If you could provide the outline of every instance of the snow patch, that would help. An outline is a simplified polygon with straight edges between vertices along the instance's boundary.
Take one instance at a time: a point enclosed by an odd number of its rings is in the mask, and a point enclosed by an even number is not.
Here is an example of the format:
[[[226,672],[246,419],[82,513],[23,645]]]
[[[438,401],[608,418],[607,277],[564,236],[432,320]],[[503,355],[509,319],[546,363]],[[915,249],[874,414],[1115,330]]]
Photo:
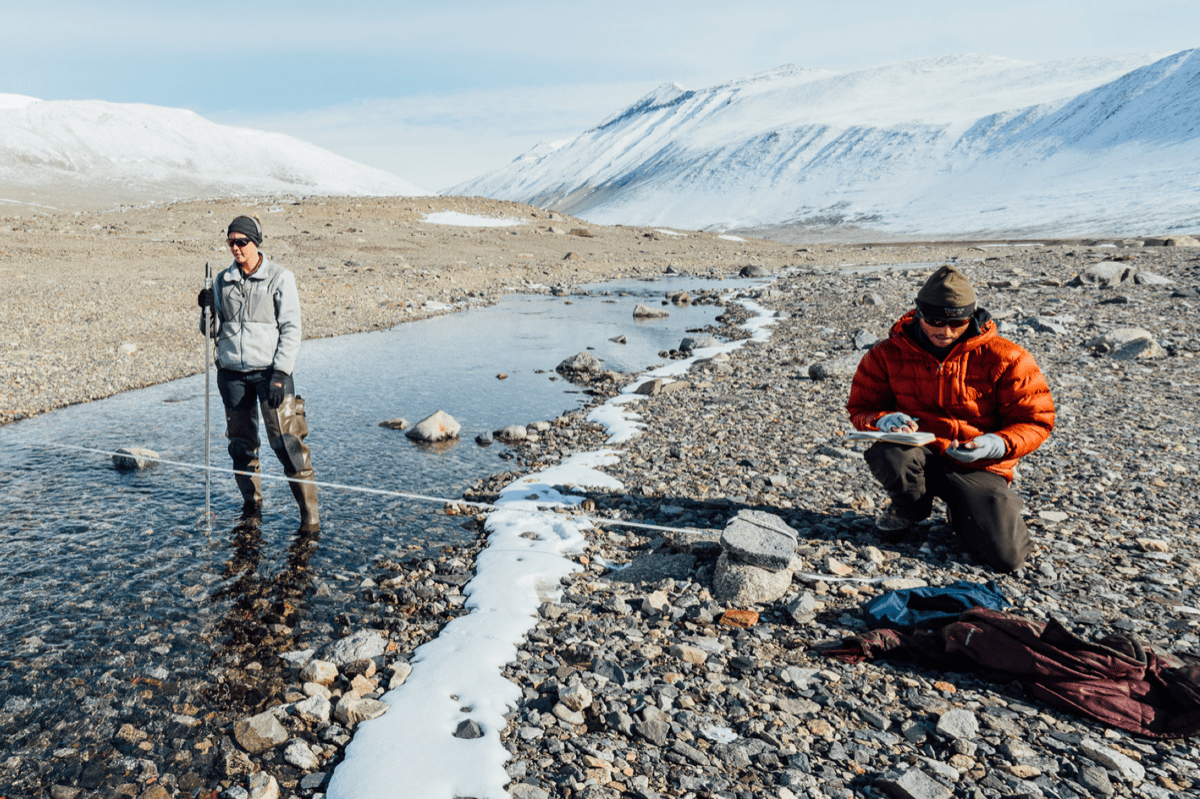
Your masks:
[[[498,218],[467,214],[455,211],[443,211],[424,215],[422,222],[433,224],[467,227],[511,227],[525,224],[524,220],[512,218]]]

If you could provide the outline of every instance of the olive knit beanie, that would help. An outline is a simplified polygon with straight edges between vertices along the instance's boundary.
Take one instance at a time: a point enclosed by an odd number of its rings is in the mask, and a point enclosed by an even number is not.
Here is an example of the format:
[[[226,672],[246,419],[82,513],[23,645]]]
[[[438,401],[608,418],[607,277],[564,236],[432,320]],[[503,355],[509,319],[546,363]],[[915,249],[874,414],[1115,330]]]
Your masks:
[[[941,267],[934,272],[921,288],[916,298],[916,306],[923,316],[929,318],[966,319],[972,316],[976,308],[976,293],[967,278],[953,266],[946,265]]]
[[[242,234],[253,241],[256,246],[261,245],[263,237],[261,227],[258,221],[255,217],[247,216],[239,216],[232,221],[229,226],[227,231],[227,235],[238,233]]]

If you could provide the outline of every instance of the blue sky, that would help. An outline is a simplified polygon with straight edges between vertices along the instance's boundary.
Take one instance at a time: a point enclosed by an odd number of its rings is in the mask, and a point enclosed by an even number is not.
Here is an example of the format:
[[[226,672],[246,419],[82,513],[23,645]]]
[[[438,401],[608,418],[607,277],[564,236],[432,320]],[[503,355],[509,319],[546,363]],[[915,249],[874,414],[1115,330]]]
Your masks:
[[[44,0],[0,5],[7,34],[0,52],[0,93],[26,94],[46,100],[96,99],[189,108],[214,121],[289,133],[436,191],[505,164],[535,144],[576,134],[667,81],[699,88],[787,64],[845,71],[927,56],[977,52],[1029,61],[1147,52],[1172,52],[1200,45],[1200,3],[1195,0],[1013,0],[1000,4],[914,0],[811,2],[799,0],[732,3],[727,0],[566,2],[443,0],[424,2],[261,0],[253,3]]]

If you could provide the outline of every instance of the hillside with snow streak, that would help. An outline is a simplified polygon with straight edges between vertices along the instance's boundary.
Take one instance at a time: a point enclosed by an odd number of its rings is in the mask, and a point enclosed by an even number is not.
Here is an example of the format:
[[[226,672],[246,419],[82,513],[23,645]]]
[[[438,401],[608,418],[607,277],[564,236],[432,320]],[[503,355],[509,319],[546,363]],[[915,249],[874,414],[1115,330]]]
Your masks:
[[[845,74],[788,67],[703,90],[666,85],[571,140],[538,146],[505,167],[448,191],[515,200],[568,212],[599,222],[726,230],[771,230],[780,237],[834,235],[860,229],[864,235],[985,236],[1116,235],[1200,230],[1200,50],[1167,55],[1140,55],[1033,64],[986,56],[953,56],[918,60]]]
[[[96,101],[43,101],[19,95],[0,95],[0,201],[57,205],[113,204],[212,196],[288,194],[323,195],[424,195],[429,193],[394,175],[350,160],[290,136],[215,124],[188,110],[140,104],[124,104]]]

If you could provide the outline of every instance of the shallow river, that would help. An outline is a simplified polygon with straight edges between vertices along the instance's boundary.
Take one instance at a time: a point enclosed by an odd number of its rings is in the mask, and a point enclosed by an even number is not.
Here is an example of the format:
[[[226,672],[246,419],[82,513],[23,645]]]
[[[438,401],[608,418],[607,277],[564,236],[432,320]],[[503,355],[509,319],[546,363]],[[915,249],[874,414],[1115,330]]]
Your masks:
[[[0,618],[0,702],[11,724],[44,726],[85,719],[88,709],[52,687],[85,684],[118,665],[165,681],[176,667],[208,660],[221,638],[213,623],[223,615],[221,586],[231,583],[231,562],[249,559],[263,576],[286,569],[298,516],[285,484],[265,480],[262,536],[249,543],[232,533],[241,501],[230,474],[213,474],[211,536],[204,527],[204,472],[162,464],[140,472],[118,472],[106,456],[54,448],[56,443],[106,450],[142,445],[173,461],[203,464],[204,377],[197,376],[58,411],[0,428]],[[516,296],[499,304],[376,332],[305,342],[297,367],[297,390],[306,400],[314,467],[319,481],[456,498],[470,482],[505,469],[505,447],[473,444],[475,433],[554,417],[583,403],[587,397],[552,371],[561,360],[590,347],[608,368],[636,372],[661,361],[657,352],[677,346],[685,331],[712,323],[721,306],[670,307],[670,319],[634,323],[633,304],[659,302],[666,291],[743,288],[761,281],[669,279],[604,285],[587,297]],[[324,488],[321,493],[322,533],[308,564],[317,580],[367,573],[376,558],[395,555],[414,542],[425,547],[456,540],[463,533],[438,505]],[[423,448],[378,423],[401,415],[412,423],[441,408],[463,423],[462,440],[446,449]],[[212,464],[227,468],[222,412],[213,379]],[[280,474],[280,467],[264,440],[262,464],[267,474]],[[609,340],[626,334],[624,346]]]

